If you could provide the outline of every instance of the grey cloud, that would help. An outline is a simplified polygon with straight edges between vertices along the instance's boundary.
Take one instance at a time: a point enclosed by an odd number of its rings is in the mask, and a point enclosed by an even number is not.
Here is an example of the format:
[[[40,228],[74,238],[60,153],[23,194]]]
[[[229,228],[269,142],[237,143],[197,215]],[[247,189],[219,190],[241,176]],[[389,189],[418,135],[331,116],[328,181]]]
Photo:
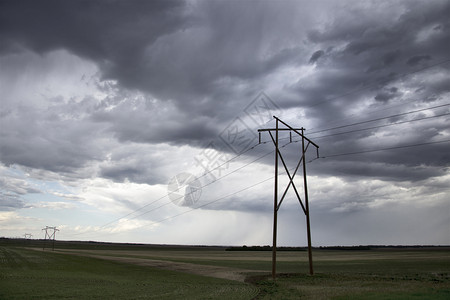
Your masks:
[[[38,193],[42,192],[38,189],[34,187],[30,186],[30,184],[24,180],[19,179],[11,177],[6,177],[0,178],[0,188],[4,190],[8,190],[8,191],[18,195],[24,195],[30,193]]]
[[[168,181],[165,172],[161,172],[162,164],[160,160],[147,157],[146,154],[139,151],[140,152],[129,153],[127,157],[120,158],[112,157],[110,163],[103,163],[100,167],[98,176],[105,178],[111,179],[115,182],[121,182],[128,181],[138,183],[143,183],[152,185],[155,184],[164,184]]]
[[[125,180],[129,180],[132,182],[143,182],[142,178],[141,180],[143,174],[143,170],[134,166],[133,168],[129,163],[124,166],[117,166],[119,165],[105,167],[102,169],[99,175],[104,178],[107,178],[114,179],[115,182],[118,179]]]
[[[323,50],[319,50],[315,52],[314,52],[311,57],[309,61],[310,65],[312,63],[315,63],[320,57],[324,55],[324,51]]]
[[[327,59],[315,66],[315,72],[304,80],[290,87],[299,100],[288,103],[290,107],[302,107],[317,129],[330,127],[328,120],[341,120],[337,125],[350,123],[373,118],[376,116],[348,115],[353,105],[361,104],[362,99],[373,98],[372,107],[386,106],[385,114],[414,109],[414,104],[406,105],[388,110],[388,104],[406,102],[417,99],[417,103],[442,100],[449,94],[445,89],[449,72],[447,51],[450,34],[446,25],[438,26],[439,30],[430,33],[428,28],[432,28],[437,24],[448,24],[448,19],[445,15],[450,11],[450,5],[444,1],[436,1],[433,6],[417,2],[410,6],[403,3],[397,6],[384,16],[375,14],[368,16],[369,11],[358,7],[343,11],[337,10],[337,17],[332,19],[320,29],[312,29],[308,36],[313,48],[332,49],[327,54]],[[411,148],[327,159],[328,164],[333,164],[333,160],[342,162],[342,166],[334,170],[318,167],[318,174],[324,174],[365,176],[390,180],[410,180],[415,182],[431,176],[443,175],[442,167],[450,163],[449,159],[445,152],[446,144],[436,144],[421,148]],[[335,153],[348,153],[379,148],[387,148],[402,144],[417,144],[439,139],[444,130],[442,117],[428,122],[414,123],[408,128],[396,126],[381,132],[387,137],[372,145],[366,142],[369,137],[375,137],[382,130],[374,130],[339,136],[318,141],[323,155]],[[413,135],[412,131],[426,133],[425,137],[412,139],[405,138]],[[376,163],[393,164],[389,167],[376,168]],[[415,95],[409,93],[420,87],[420,92]],[[441,63],[427,70],[418,69]],[[404,138],[392,139],[400,133]],[[373,3],[375,12],[378,8],[378,4]],[[347,14],[354,14],[354,17],[343,17]],[[429,83],[420,78],[430,78]],[[436,74],[447,74],[444,78]],[[420,155],[425,151],[431,155]],[[428,167],[413,169],[421,165]]]
[[[384,54],[383,59],[383,64],[385,65],[389,65],[396,62],[401,56],[401,52],[397,49],[395,50],[391,50]]]
[[[13,194],[8,193],[0,192],[0,211],[11,211],[19,209],[25,207],[25,203],[23,199],[20,196]]]
[[[256,79],[269,73],[286,64],[299,61],[303,50],[290,41],[299,34],[305,20],[312,18],[305,14],[301,19],[295,16],[302,11],[294,2],[287,2],[283,5],[267,2],[245,2],[233,5],[223,2],[201,1],[187,4],[179,1],[141,1],[108,3],[104,1],[63,3],[56,1],[44,1],[39,4],[20,0],[19,3],[5,2],[2,17],[4,24],[0,37],[7,45],[19,44],[39,52],[62,48],[98,63],[105,79],[117,79],[122,86],[139,89],[164,99],[171,99],[183,109],[198,114],[195,105],[201,98],[205,105],[213,102],[215,107],[228,105],[214,98],[216,83],[228,78],[235,78],[246,81]],[[288,36],[283,38],[277,33],[282,29]],[[15,22],[18,18],[24,22]],[[27,7],[24,14],[22,7]]]
[[[121,142],[130,141],[140,143],[162,143],[185,144],[201,144],[217,135],[216,127],[213,123],[212,119],[204,117],[191,118],[191,115],[183,113],[173,106],[169,106],[165,107],[165,103],[157,102],[154,103],[145,98],[131,96],[111,108],[100,109],[93,113],[90,118],[94,122],[100,124],[104,124],[111,133]]]
[[[88,58],[94,59],[111,60],[118,54],[139,50],[138,44],[144,44],[153,41],[162,35],[170,32],[180,24],[183,2],[177,1],[135,1],[131,2],[115,1],[76,1],[65,3],[60,1],[46,0],[38,2],[18,0],[20,1],[3,1],[0,16],[3,24],[0,37],[4,41],[3,50],[11,50],[17,44],[42,52],[60,48],[67,48]]]
[[[2,142],[0,145],[0,157],[2,162],[6,165],[18,164],[24,166],[58,172],[69,172],[82,167],[88,162],[102,157],[101,147],[96,140],[99,127],[96,128],[95,124],[83,121],[72,119],[61,120],[58,114],[53,114],[51,110],[45,111],[41,111],[31,108],[21,107],[20,111],[18,110],[10,114],[2,119]]]
[[[370,156],[360,154],[359,157],[353,157],[351,162],[344,158],[339,161],[329,161],[325,158],[323,162],[316,162],[316,166],[311,166],[311,174],[328,174],[329,176],[333,176],[375,179],[394,182],[397,181],[405,181],[418,182],[428,178],[445,175],[446,171],[439,165],[432,167],[420,166],[419,162],[415,166],[403,164],[397,160],[397,157],[401,157],[401,153],[397,153],[395,156],[395,162],[389,163],[377,162],[379,161],[383,161],[382,157],[386,157],[388,155]],[[394,154],[390,154],[388,158],[391,158]]]
[[[259,213],[270,212],[273,210],[273,199],[269,198],[253,197],[250,195],[246,197],[245,196],[245,200],[239,197],[232,197],[221,199],[216,202],[211,202],[206,201],[201,197],[199,201],[193,208],[199,207],[203,209],[214,210],[231,210],[243,212]],[[217,200],[216,198],[212,201]]]
[[[383,90],[378,93],[375,97],[375,100],[383,102],[386,102],[396,97],[398,97],[402,95],[402,93],[397,90],[399,89],[395,87],[391,87],[389,88],[383,88]]]
[[[411,245],[424,244],[445,244],[449,242],[446,224],[449,220],[448,214],[444,213],[447,209],[445,204],[442,204],[430,207],[417,207],[406,204],[391,203],[385,206],[356,212],[344,211],[335,210],[331,213],[327,210],[319,209],[313,202],[311,221],[313,233],[312,233],[315,243],[325,245],[340,245],[345,244],[349,245],[382,244],[407,244]],[[424,218],[432,220],[426,224],[420,221]],[[389,231],[388,235],[384,234]],[[417,230],[410,230],[414,228]]]
[[[414,56],[408,59],[406,63],[411,66],[414,66],[420,63],[421,62],[428,61],[432,59],[430,55],[416,55],[418,56]]]
[[[0,178],[0,211],[11,211],[23,208],[27,205],[22,197],[22,196],[27,194],[31,194],[40,193],[40,190],[32,186],[25,180],[13,177],[6,174],[2,174],[2,178]]]

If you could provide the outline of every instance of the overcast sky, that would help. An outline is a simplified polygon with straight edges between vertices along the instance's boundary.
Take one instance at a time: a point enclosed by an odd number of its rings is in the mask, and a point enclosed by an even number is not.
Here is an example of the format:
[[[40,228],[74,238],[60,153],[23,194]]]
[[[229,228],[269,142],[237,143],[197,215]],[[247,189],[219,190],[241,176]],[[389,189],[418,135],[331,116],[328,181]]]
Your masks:
[[[294,128],[305,127],[305,136],[319,146],[319,159],[313,144],[309,145],[306,156],[313,245],[412,244],[450,244],[450,2],[445,0],[416,1],[114,1],[0,0],[0,236],[15,237],[30,233],[35,238],[44,238],[44,226],[58,226],[57,239],[179,244],[264,245],[272,243],[274,147],[267,132],[262,132],[260,145],[257,129],[275,127],[274,115]],[[291,187],[278,213],[279,245],[306,246],[305,215]],[[300,136],[280,133],[281,152],[292,175],[301,153]],[[280,161],[280,195],[284,192],[288,180]],[[304,202],[301,168],[293,179]]]

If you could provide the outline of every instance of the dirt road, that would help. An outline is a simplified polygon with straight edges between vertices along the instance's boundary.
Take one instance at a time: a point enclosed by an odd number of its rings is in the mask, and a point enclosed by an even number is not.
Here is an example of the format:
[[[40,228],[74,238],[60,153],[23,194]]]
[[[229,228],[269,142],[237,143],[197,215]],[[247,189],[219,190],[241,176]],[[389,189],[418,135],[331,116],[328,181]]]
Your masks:
[[[55,252],[84,256],[100,259],[119,262],[151,267],[162,269],[212,277],[244,282],[248,274],[257,272],[259,271],[252,270],[240,269],[207,265],[203,265],[188,263],[154,259],[133,257],[125,257],[109,255],[103,255],[94,253],[95,251],[72,250],[67,249],[63,250],[55,250]]]

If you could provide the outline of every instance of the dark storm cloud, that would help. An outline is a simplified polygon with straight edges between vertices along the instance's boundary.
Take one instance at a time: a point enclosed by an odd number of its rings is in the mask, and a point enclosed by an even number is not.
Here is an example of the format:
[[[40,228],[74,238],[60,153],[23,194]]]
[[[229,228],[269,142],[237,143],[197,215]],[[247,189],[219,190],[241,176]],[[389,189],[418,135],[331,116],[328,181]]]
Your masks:
[[[349,243],[386,241],[386,231],[406,220],[408,225],[415,225],[406,216],[416,204],[415,216],[432,217],[440,222],[423,229],[424,234],[446,228],[445,202],[450,162],[448,143],[433,143],[448,139],[449,106],[405,115],[401,113],[448,103],[450,88],[450,2],[444,0],[418,1],[123,1],[2,0],[0,4],[0,118],[0,160],[9,170],[15,166],[27,171],[24,181],[58,182],[79,189],[86,187],[79,195],[88,195],[97,206],[102,201],[126,207],[139,208],[127,191],[103,195],[95,189],[113,190],[130,187],[129,183],[149,184],[152,191],[161,189],[177,172],[188,172],[197,157],[211,141],[221,142],[227,159],[237,154],[223,141],[232,122],[239,119],[252,131],[251,136],[257,141],[256,125],[246,113],[247,106],[263,91],[276,103],[281,118],[293,126],[306,127],[306,134],[320,146],[320,159],[316,159],[312,146],[307,154],[313,220],[323,234],[321,242]],[[254,161],[273,150],[273,144],[262,144],[233,160],[221,174],[234,173],[203,188],[199,205],[212,202],[203,209],[266,213],[271,211],[273,185],[271,181],[245,189],[272,175],[273,155]],[[39,192],[32,186],[8,178],[0,182],[0,210],[16,210],[27,207],[25,195]],[[303,223],[301,210],[291,189],[282,210],[295,213],[290,220]],[[300,143],[291,143],[281,149],[290,168],[298,163]],[[396,212],[391,214],[387,204],[396,202]],[[429,207],[424,215],[418,214],[425,201]],[[257,128],[275,125],[265,120]],[[350,127],[341,127],[351,123],[361,123]],[[398,233],[412,232],[409,227]],[[377,238],[367,238],[368,232]],[[300,171],[295,179],[301,181]]]
[[[424,62],[432,59],[430,55],[417,55],[419,56],[414,56],[410,58],[407,60],[407,64],[411,66],[414,66],[420,63],[420,62]]]
[[[307,111],[306,115],[315,119],[315,129],[333,127],[325,123],[329,120],[341,120],[338,125],[376,118],[377,115],[364,115],[364,110],[359,116],[348,113],[363,100],[373,99],[372,107],[382,108],[377,102],[383,105],[405,102],[403,106],[396,106],[389,110],[385,110],[383,114],[407,111],[424,102],[442,100],[449,95],[444,86],[450,86],[448,55],[450,51],[450,23],[447,16],[450,12],[450,2],[434,0],[432,4],[418,1],[405,3],[393,7],[389,13],[383,14],[376,13],[385,8],[384,4],[371,3],[374,7],[368,11],[365,7],[347,3],[320,29],[315,28],[309,31],[309,40],[314,48],[329,49],[325,60],[320,60],[324,53],[317,51],[311,55],[309,62],[318,62],[312,75],[306,80],[300,81],[291,88],[302,102],[290,102],[289,107],[303,106]],[[444,154],[447,144],[437,144],[426,147],[333,158],[328,159],[329,166],[333,165],[332,160],[336,159],[341,165],[336,171],[319,168],[320,172],[332,174],[364,176],[389,180],[410,180],[417,181],[430,176],[436,176],[445,174],[441,167],[450,164],[449,156]],[[408,127],[393,126],[390,131],[374,130],[339,136],[318,141],[323,154],[349,153],[379,148],[387,148],[401,144],[417,144],[440,139],[445,129],[445,116],[434,121],[413,123]],[[379,138],[380,131],[386,138]],[[417,100],[412,106],[410,100]],[[431,155],[421,155],[425,151]],[[417,90],[416,94],[410,92]]]
[[[324,48],[331,47],[327,63],[319,64],[318,69],[321,90],[332,94],[327,97],[353,90],[361,84],[366,83],[374,84],[378,82],[381,88],[391,81],[396,76],[411,72],[411,67],[427,63],[438,63],[448,58],[450,24],[446,16],[450,11],[450,4],[445,1],[435,1],[432,5],[422,2],[414,2],[410,5],[405,6],[399,5],[397,14],[369,16],[369,10],[350,9],[352,4],[347,4],[348,11],[341,14],[349,14],[348,18],[335,18],[320,31],[312,30],[308,36],[311,42]],[[437,32],[428,32],[427,29],[439,24],[441,29]],[[329,70],[333,70],[333,75],[329,75]],[[316,90],[314,94],[324,94]]]
[[[287,68],[315,67],[309,75],[293,84],[284,84],[274,92],[274,99],[280,107],[302,112],[315,128],[327,128],[329,120],[360,121],[367,116],[363,108],[351,115],[348,110],[366,101],[366,107],[380,107],[398,101],[409,101],[413,90],[418,103],[442,101],[449,90],[449,64],[438,64],[449,57],[450,4],[446,1],[371,2],[366,5],[352,1],[329,5],[326,1],[313,5],[308,3],[259,1],[230,2],[222,1],[66,1],[2,1],[0,12],[0,37],[2,54],[18,53],[27,49],[43,54],[60,48],[94,62],[99,68],[103,79],[117,80],[117,89],[136,89],[145,94],[144,99],[136,99],[121,92],[95,106],[83,106],[79,112],[88,116],[74,120],[57,120],[64,108],[50,121],[50,113],[45,112],[40,116],[23,110],[19,119],[4,111],[9,118],[6,142],[1,144],[2,161],[8,165],[15,163],[59,172],[80,167],[91,161],[104,159],[102,145],[94,142],[106,132],[122,142],[202,145],[216,138],[260,91],[268,87],[266,79]],[[375,144],[367,138],[376,136],[378,131],[369,131],[346,137],[324,140],[321,146],[325,154],[343,153],[378,146],[392,146],[395,139],[386,138]],[[375,156],[373,162],[397,163],[408,166],[419,163],[448,165],[447,156],[436,155],[439,159],[424,158],[418,161],[414,155],[420,152],[415,150]],[[131,178],[140,182],[145,177],[135,161],[132,165],[103,166],[101,173],[107,178]],[[426,124],[435,130],[425,137],[409,138],[402,142],[416,143],[427,141],[442,134],[442,123]],[[20,119],[30,120],[34,125],[26,131]],[[390,114],[414,108],[406,105],[389,111]],[[440,153],[443,145],[429,146],[433,153]],[[351,167],[343,168],[351,174],[359,174],[358,167],[352,173]],[[41,155],[38,161],[32,151],[18,150],[28,148]],[[57,126],[63,126],[65,131],[54,131]],[[295,82],[295,75],[289,75],[290,82]],[[278,81],[288,79],[284,73]]]
[[[123,101],[113,108],[109,110],[100,110],[92,114],[92,120],[98,123],[102,123],[107,124],[110,132],[114,134],[117,139],[122,142],[130,141],[141,143],[163,143],[186,144],[198,144],[217,135],[216,129],[208,118],[198,117],[193,119],[190,115],[182,114],[172,107],[172,111],[162,114],[157,112],[165,105],[161,103],[157,104],[149,104],[147,100],[143,99],[136,99],[133,101]]]
[[[74,1],[64,2],[55,0],[33,1],[20,0],[18,1],[2,1],[0,13],[1,25],[0,34],[3,52],[15,51],[19,47],[27,47],[39,52],[44,52],[62,48],[68,49],[87,58],[115,64],[115,60],[127,57],[130,61],[134,59],[137,52],[142,50],[141,45],[152,42],[160,36],[169,33],[180,25],[183,2],[179,1]]]
[[[298,59],[302,49],[290,41],[297,33],[301,24],[295,16],[299,9],[295,9],[295,2],[287,2],[282,5],[270,2],[256,2],[252,1],[231,4],[223,1],[203,1],[188,3],[177,1],[77,1],[66,3],[59,1],[5,1],[1,11],[2,28],[0,32],[4,52],[18,51],[22,46],[41,53],[63,48],[71,52],[99,63],[104,78],[117,79],[122,86],[139,89],[165,99],[173,99],[185,110],[206,112],[203,108],[193,107],[201,99],[205,108],[213,100],[215,106],[224,104],[208,98],[216,94],[216,85],[221,79],[232,78],[248,80],[260,77]],[[283,30],[287,37],[279,36],[279,30]]]

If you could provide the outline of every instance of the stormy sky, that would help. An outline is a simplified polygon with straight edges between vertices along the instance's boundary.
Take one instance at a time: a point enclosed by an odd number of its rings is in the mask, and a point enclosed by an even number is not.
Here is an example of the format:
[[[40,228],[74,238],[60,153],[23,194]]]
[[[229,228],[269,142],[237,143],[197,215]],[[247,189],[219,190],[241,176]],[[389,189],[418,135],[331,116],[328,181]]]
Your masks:
[[[36,238],[44,238],[44,226],[58,226],[58,239],[177,244],[271,245],[274,183],[274,146],[268,132],[258,133],[258,129],[276,127],[275,116],[295,128],[304,128],[305,136],[319,146],[318,157],[314,144],[309,144],[306,156],[313,245],[412,244],[450,244],[450,2],[445,0],[417,1],[140,1],[62,1],[0,0],[0,236],[15,237],[30,233]],[[279,245],[306,246],[305,215],[291,187],[279,210]],[[301,155],[301,136],[282,131],[279,144],[291,177]],[[293,179],[303,201],[303,173],[300,167]],[[279,194],[283,193],[289,181],[281,162]]]

